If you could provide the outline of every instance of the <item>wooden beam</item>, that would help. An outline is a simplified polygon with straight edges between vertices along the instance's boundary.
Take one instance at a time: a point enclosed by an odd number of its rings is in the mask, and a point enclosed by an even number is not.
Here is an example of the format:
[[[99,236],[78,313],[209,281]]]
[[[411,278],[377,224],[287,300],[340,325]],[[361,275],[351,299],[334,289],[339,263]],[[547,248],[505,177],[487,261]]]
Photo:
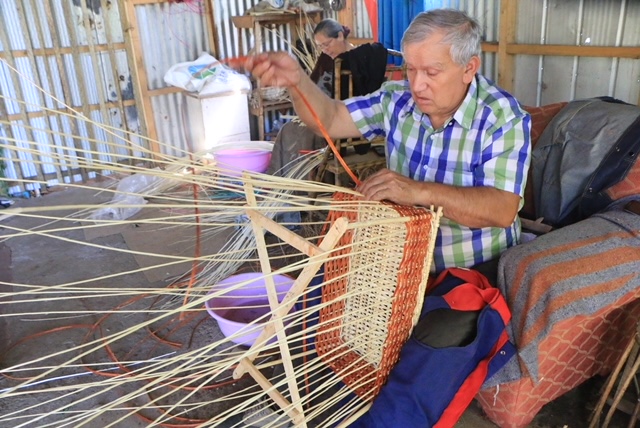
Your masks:
[[[355,24],[354,26],[356,15],[356,10],[354,6],[354,0],[345,0],[345,7],[337,13],[337,20],[342,24],[349,27],[353,30],[355,29]]]
[[[49,109],[36,111],[26,112],[26,117],[30,119],[44,117],[52,117],[61,114],[66,114],[73,115],[79,111],[63,107],[54,110]],[[136,102],[133,100],[126,100],[122,102],[107,102],[104,104],[107,109],[118,109],[122,112],[122,107],[129,107],[136,106]],[[8,122],[18,121],[22,119],[21,114],[7,114],[6,118]],[[98,104],[85,105],[87,111],[93,111],[98,110],[102,107]],[[6,123],[3,119],[0,123]],[[72,135],[76,135],[74,131]]]
[[[497,82],[499,86],[512,93],[514,89],[515,71],[515,60],[512,54],[507,51],[507,47],[510,43],[514,43],[515,39],[517,24],[517,0],[503,0],[501,4],[500,11],[499,39],[498,50],[498,77]]]
[[[141,4],[158,3],[157,0],[152,1],[128,0],[119,0],[122,7],[120,10],[124,12],[123,28],[125,28],[126,40],[129,47],[127,51],[132,74],[132,80],[139,90],[134,92],[134,96],[142,119],[141,128],[149,139],[150,149],[156,157],[161,154],[153,112],[146,71],[142,54],[142,46],[139,31],[137,27],[137,20],[135,6]]]
[[[208,36],[210,48],[212,52],[212,56],[216,58],[220,58],[219,53],[220,55],[219,38],[218,33],[215,21],[215,0],[210,0],[209,2],[205,2],[205,9],[206,19],[208,26]]]
[[[624,47],[602,46],[583,46],[561,45],[550,45],[520,44],[511,43],[506,46],[507,55],[533,55],[556,56],[602,57],[628,58],[633,59],[640,59],[640,47]]]
[[[7,59],[10,55],[15,58],[27,57],[32,54],[36,56],[44,56],[67,55],[73,54],[74,52],[85,53],[89,53],[91,49],[87,46],[79,46],[76,48],[67,47],[45,48],[36,48],[30,51],[24,50],[19,50],[3,51],[0,52],[0,58]],[[110,48],[109,44],[94,45],[94,50],[97,52],[109,52],[110,49],[119,50],[125,50],[127,46],[123,43],[113,43]]]
[[[499,49],[499,43],[497,42],[482,42],[481,44],[481,48],[483,52],[498,53]]]

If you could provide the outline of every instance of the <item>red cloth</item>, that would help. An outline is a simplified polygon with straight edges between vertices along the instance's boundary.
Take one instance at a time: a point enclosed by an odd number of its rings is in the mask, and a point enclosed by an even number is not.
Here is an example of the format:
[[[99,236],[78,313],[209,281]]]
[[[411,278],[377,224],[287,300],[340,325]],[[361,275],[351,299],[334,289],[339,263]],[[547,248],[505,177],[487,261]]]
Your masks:
[[[374,42],[378,41],[378,17],[377,0],[364,0],[365,5],[370,20],[372,32],[373,40]]]

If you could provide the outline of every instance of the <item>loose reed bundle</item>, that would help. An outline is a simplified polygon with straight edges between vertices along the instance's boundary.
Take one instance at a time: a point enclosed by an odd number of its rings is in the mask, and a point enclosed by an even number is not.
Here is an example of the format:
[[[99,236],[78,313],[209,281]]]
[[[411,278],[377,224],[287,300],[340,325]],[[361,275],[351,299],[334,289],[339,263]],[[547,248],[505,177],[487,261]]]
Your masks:
[[[439,214],[425,209],[410,213],[384,204],[359,200],[355,191],[303,180],[321,159],[321,154],[311,154],[294,167],[289,178],[247,173],[239,179],[207,159],[204,153],[158,156],[152,169],[143,166],[152,155],[128,140],[140,155],[130,155],[128,166],[107,158],[107,154],[90,148],[76,150],[93,155],[91,164],[70,152],[50,149],[51,164],[76,164],[115,178],[141,174],[151,178],[145,187],[129,190],[86,184],[68,184],[87,194],[100,194],[102,203],[92,202],[59,206],[36,206],[34,200],[4,211],[2,240],[15,249],[34,236],[45,245],[59,247],[58,254],[92,248],[118,255],[153,257],[154,262],[142,267],[112,264],[104,272],[61,266],[66,276],[47,275],[37,283],[2,282],[14,290],[0,294],[1,316],[15,334],[2,361],[0,426],[20,427],[93,427],[135,426],[138,418],[144,426],[189,427],[199,426],[246,427],[246,415],[256,404],[269,403],[274,409],[268,417],[252,416],[261,427],[279,426],[292,420],[300,426],[343,426],[366,407],[380,385],[371,387],[372,376],[361,376],[362,366],[381,366],[379,351],[361,343],[385,343],[390,327],[371,330],[365,326],[380,321],[379,305],[390,305],[396,298],[393,290],[378,290],[375,286],[406,275],[419,279],[408,297],[413,313],[419,305]],[[282,274],[297,277],[297,288],[282,305],[297,305],[293,313],[273,304],[256,323],[265,326],[264,341],[252,349],[234,345],[229,337],[222,337],[204,310],[205,301],[228,292],[211,286],[241,269],[261,270],[265,278]],[[135,225],[154,227],[157,234],[178,230],[191,240],[184,244],[192,254],[166,252],[162,240],[151,252],[86,241],[81,234],[89,230]],[[428,237],[416,258],[421,269],[413,270],[380,249],[392,241],[396,247],[416,233],[410,217],[419,216],[419,232]],[[303,224],[305,233],[299,236],[272,221],[276,213],[288,210],[310,211],[323,220]],[[187,264],[183,275],[150,284],[140,275],[149,270]],[[140,209],[128,219],[92,216],[105,207]],[[43,150],[36,141],[20,140],[13,150],[27,154]],[[202,253],[194,241],[211,242],[227,237],[216,253]],[[322,335],[340,331],[340,345],[328,350]],[[321,204],[305,195],[320,192],[342,195]],[[357,284],[364,277],[372,283],[342,287],[334,299],[329,291],[334,284]],[[336,301],[350,313],[335,323]],[[139,197],[139,203],[117,201],[117,195]],[[404,323],[403,338],[409,332],[414,316]],[[388,270],[380,268],[388,257],[396,265]],[[332,273],[322,278],[316,276],[322,265]],[[115,130],[82,118],[109,133]],[[264,238],[265,229],[281,239]],[[138,286],[122,286],[133,277]],[[316,354],[312,345],[317,342],[323,350]],[[385,308],[387,322],[394,316]],[[75,136],[55,132],[66,139]]]

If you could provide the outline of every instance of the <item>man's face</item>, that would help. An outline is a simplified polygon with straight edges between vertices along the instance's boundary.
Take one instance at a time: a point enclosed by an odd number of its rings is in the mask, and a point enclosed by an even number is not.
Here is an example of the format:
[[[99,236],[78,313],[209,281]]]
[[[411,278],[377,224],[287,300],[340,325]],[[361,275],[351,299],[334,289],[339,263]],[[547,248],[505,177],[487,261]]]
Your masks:
[[[407,76],[413,98],[421,111],[429,116],[432,122],[438,122],[451,116],[462,102],[467,92],[468,86],[473,79],[479,65],[479,58],[475,57],[465,67],[453,62],[450,55],[450,44],[442,43],[443,34],[437,32],[423,41],[404,45],[404,57],[407,67]]]

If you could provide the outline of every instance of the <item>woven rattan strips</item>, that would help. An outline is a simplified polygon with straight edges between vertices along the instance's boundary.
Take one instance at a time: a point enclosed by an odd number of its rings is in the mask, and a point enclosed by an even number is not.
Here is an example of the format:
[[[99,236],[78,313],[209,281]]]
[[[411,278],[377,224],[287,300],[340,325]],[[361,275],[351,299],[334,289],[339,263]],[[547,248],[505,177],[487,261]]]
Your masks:
[[[234,373],[236,379],[247,372],[286,414],[296,426],[306,426],[310,418],[304,413],[309,395],[301,394],[299,382],[302,368],[294,366],[283,321],[295,303],[304,296],[318,270],[324,265],[325,273],[317,329],[304,332],[314,338],[319,362],[327,366],[363,403],[342,425],[366,410],[365,403],[371,402],[385,382],[391,369],[398,360],[401,347],[408,338],[418,318],[431,265],[434,245],[441,212],[423,208],[409,207],[359,200],[357,196],[344,193],[335,193],[328,212],[327,232],[317,246],[259,213],[254,192],[250,185],[245,184],[248,206],[246,211],[254,230],[262,270],[267,280],[267,289],[272,289],[271,318],[245,358],[240,361]],[[288,294],[278,303],[274,287],[268,286],[272,272],[264,238],[265,229],[309,257]],[[253,361],[266,347],[267,339],[275,333],[287,380],[287,392],[282,393],[262,375]],[[316,362],[306,367],[316,367]]]
[[[333,255],[325,264],[325,283],[322,294],[323,304],[320,313],[320,328],[316,344],[318,353],[355,393],[367,400],[372,400],[378,393],[398,359],[401,350],[419,316],[430,269],[434,242],[440,214],[423,208],[386,204],[381,204],[355,210],[341,210],[337,208],[329,213],[330,221],[344,216],[352,223],[362,223],[368,226],[350,230],[342,236]],[[354,200],[352,195],[336,193],[333,201]],[[397,221],[403,217],[406,222]]]

